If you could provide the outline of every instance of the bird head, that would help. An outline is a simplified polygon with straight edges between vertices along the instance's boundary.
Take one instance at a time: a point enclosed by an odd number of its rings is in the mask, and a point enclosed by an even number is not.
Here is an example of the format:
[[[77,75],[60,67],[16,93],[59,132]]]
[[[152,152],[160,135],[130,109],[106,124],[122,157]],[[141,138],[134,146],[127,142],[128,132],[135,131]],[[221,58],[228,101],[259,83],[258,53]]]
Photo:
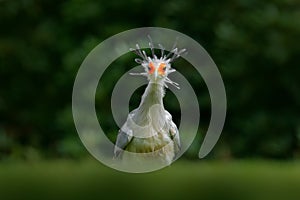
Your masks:
[[[171,65],[168,61],[168,60],[153,58],[148,57],[149,61],[141,63],[144,68],[148,78],[151,82],[159,82],[163,80],[170,72],[174,71],[174,69],[171,69]]]
[[[161,52],[159,57],[155,54],[154,49],[154,45],[150,36],[148,36],[150,41],[149,46],[151,50],[152,55],[148,56],[145,51],[140,48],[138,44],[136,44],[136,48],[135,49],[131,48],[130,50],[140,57],[141,58],[136,58],[135,60],[138,64],[142,65],[145,71],[146,72],[138,73],[131,73],[131,75],[142,75],[147,77],[150,82],[157,83],[161,83],[168,87],[166,83],[168,83],[178,88],[179,90],[178,84],[170,80],[167,76],[171,73],[176,71],[175,69],[171,68],[171,64],[175,59],[179,57],[185,52],[186,52],[186,49],[177,50],[176,46],[176,41],[171,50],[168,54],[165,54],[165,50],[163,46],[160,44],[158,44],[159,48]]]

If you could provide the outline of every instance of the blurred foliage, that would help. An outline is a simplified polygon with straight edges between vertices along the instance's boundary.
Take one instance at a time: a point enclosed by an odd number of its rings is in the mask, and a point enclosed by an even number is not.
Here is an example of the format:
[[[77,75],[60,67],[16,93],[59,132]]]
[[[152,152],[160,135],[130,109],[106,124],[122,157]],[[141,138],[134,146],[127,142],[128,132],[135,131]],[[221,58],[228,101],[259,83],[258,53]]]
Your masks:
[[[228,114],[223,134],[212,156],[224,158],[241,157],[300,158],[300,120],[299,116],[300,104],[299,60],[300,54],[300,2],[296,0],[274,0],[270,1],[248,0],[234,0],[220,1],[214,0],[164,1],[154,0],[150,1],[136,0],[121,1],[117,0],[75,0],[63,1],[53,0],[49,1],[35,0],[0,0],[0,158],[11,157],[23,157],[27,159],[35,159],[41,156],[63,156],[76,158],[84,155],[85,151],[77,136],[72,119],[71,106],[72,85],[78,69],[85,56],[99,43],[110,36],[128,29],[146,26],[158,26],[177,30],[194,38],[208,51],[218,66],[223,77],[228,97]],[[210,111],[209,98],[204,83],[199,84],[199,76],[194,74],[192,67],[180,70],[191,82],[197,92],[204,121],[199,130],[203,134],[207,128]],[[100,98],[108,95],[113,82],[108,79],[102,81],[109,89],[97,93],[97,107],[109,107],[111,101]],[[116,62],[115,68],[112,65],[112,79],[116,79],[129,69]],[[116,126],[105,109],[101,112],[106,114],[104,125],[109,132],[116,133]],[[202,136],[198,136],[186,157],[195,158]],[[176,110],[177,103],[169,106],[177,117]],[[133,105],[137,105],[139,98],[133,98]]]

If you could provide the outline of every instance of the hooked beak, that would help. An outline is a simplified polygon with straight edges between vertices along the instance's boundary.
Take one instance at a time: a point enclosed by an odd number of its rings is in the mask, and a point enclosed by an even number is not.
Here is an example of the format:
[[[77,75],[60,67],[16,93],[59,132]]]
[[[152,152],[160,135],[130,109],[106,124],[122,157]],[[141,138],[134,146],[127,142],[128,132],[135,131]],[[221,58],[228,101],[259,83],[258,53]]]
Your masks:
[[[155,81],[157,80],[158,70],[159,69],[155,69],[154,75]]]

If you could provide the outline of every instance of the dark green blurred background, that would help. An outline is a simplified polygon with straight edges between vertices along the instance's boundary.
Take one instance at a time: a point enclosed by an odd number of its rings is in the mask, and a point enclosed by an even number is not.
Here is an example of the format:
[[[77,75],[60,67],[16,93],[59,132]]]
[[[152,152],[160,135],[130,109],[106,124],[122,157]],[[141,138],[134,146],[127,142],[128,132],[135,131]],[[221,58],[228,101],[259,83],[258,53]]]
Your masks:
[[[296,0],[274,0],[270,1],[248,0],[219,1],[215,0],[167,0],[163,1],[127,0],[74,0],[68,1],[48,0],[0,0],[0,176],[0,189],[5,200],[13,194],[14,189],[20,189],[30,198],[50,195],[50,191],[65,192],[66,197],[84,197],[83,193],[92,193],[94,197],[106,199],[110,195],[117,197],[141,198],[150,192],[150,198],[165,197],[200,197],[214,199],[251,199],[266,198],[273,193],[274,197],[289,199],[299,197],[300,181],[300,83],[299,79],[300,71],[299,63],[300,53],[300,2]],[[198,135],[192,146],[179,161],[168,168],[150,175],[126,175],[106,168],[91,158],[79,140],[73,122],[71,108],[72,87],[77,71],[87,54],[99,43],[109,37],[122,31],[144,26],[155,26],[173,29],[186,34],[200,43],[209,53],[219,68],[225,84],[228,101],[228,112],[225,126],[219,142],[205,161],[198,161],[197,154],[209,122],[210,112],[210,100],[205,84],[197,74],[181,60],[176,61],[175,68],[185,75],[197,92],[201,111],[201,121]],[[98,116],[110,139],[114,140],[118,128],[112,118],[110,108],[110,97],[112,89],[118,78],[134,65],[134,55],[128,54],[115,61],[108,70],[100,83],[106,85],[106,91],[98,91],[96,97]],[[172,94],[167,92],[166,105],[174,117],[176,123],[179,115],[177,102]],[[131,109],[138,105],[143,88],[136,92],[131,101]],[[56,176],[65,181],[58,186]],[[145,185],[137,187],[141,183]]]

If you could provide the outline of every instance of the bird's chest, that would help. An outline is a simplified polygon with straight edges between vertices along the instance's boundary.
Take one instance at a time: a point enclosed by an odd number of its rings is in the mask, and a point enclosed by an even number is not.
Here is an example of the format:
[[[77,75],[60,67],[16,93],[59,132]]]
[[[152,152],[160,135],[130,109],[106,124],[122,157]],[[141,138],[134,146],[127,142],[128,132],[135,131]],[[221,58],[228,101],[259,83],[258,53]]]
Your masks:
[[[133,137],[130,143],[125,150],[138,153],[144,153],[153,152],[163,148],[164,146],[168,145],[172,141],[169,135],[169,127],[166,120],[165,111],[161,105],[157,104],[152,106],[143,113],[138,111],[133,115],[128,118],[127,123],[128,128],[131,132]]]
[[[140,153],[147,153],[156,151],[161,149],[168,145],[171,141],[172,142],[171,138],[166,134],[164,134],[159,132],[153,136],[144,138],[137,137],[133,137],[132,141],[130,143],[127,147],[126,150],[131,152]]]

